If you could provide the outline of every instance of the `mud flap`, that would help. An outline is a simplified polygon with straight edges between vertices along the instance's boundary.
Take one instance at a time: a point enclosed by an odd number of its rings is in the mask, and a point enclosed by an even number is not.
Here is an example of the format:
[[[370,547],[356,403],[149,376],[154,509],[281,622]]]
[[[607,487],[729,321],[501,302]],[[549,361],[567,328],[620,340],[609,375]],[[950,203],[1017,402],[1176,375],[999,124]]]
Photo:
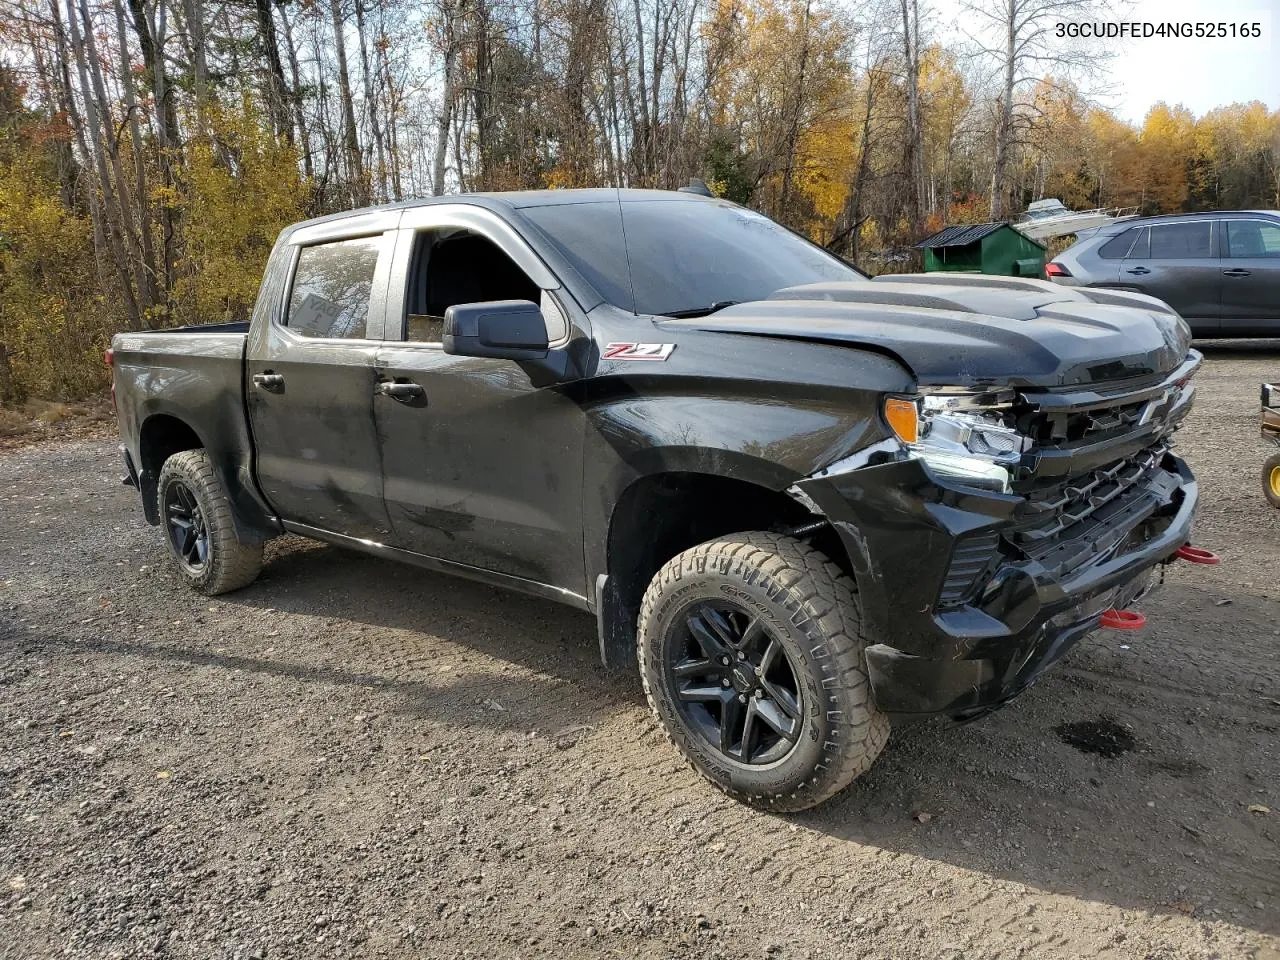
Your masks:
[[[607,670],[635,669],[636,665],[636,651],[635,616],[626,609],[606,574],[601,574],[595,579],[595,603],[601,660]]]

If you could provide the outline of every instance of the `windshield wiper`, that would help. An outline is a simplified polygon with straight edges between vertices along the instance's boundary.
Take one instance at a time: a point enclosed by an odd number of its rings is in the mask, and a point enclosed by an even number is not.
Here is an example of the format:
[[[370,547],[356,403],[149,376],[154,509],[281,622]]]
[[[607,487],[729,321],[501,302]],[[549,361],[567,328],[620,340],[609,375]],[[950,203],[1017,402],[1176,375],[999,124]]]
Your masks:
[[[677,319],[695,318],[709,315],[728,307],[738,304],[740,301],[724,300],[714,302],[706,306],[677,310],[663,311],[661,315]]]

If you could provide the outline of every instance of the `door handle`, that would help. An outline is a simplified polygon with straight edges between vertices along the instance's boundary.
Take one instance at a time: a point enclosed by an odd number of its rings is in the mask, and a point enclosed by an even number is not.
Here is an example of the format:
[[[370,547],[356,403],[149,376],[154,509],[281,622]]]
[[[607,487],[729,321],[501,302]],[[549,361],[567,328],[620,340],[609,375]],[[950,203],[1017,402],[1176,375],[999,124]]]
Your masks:
[[[1251,271],[1240,268],[1233,268],[1223,271],[1223,276],[1234,278],[1241,278],[1251,276]]]
[[[285,379],[282,375],[271,373],[265,373],[263,374],[254,374],[251,379],[255,387],[272,392],[278,392],[282,390],[285,383]]]
[[[1151,272],[1148,268],[1139,266],[1141,267],[1130,268],[1127,272],[1134,275],[1145,275]]]
[[[422,400],[425,396],[425,389],[417,383],[407,382],[383,381],[377,384],[376,389],[377,394],[390,397],[404,403],[409,403]]]

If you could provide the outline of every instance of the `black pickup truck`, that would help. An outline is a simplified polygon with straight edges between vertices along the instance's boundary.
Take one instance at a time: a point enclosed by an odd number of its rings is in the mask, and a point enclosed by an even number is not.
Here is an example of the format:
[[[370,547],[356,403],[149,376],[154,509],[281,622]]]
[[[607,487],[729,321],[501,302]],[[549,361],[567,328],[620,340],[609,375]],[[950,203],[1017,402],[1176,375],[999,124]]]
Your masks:
[[[882,751],[893,714],[973,718],[1015,697],[1074,643],[1145,592],[1154,569],[1189,542],[1198,486],[1169,443],[1193,398],[1189,381],[1200,362],[1184,322],[1162,302],[1140,295],[1021,279],[952,274],[871,279],[756,212],[683,192],[587,190],[449,197],[327,217],[286,229],[271,254],[251,323],[117,335],[111,353],[125,465],[150,523],[162,526],[181,575],[206,594],[242,588],[259,574],[265,540],[288,532],[557,600],[595,614],[605,664],[638,663],[651,706],[678,747],[718,786],[742,800],[784,810],[813,806],[852,782]]]

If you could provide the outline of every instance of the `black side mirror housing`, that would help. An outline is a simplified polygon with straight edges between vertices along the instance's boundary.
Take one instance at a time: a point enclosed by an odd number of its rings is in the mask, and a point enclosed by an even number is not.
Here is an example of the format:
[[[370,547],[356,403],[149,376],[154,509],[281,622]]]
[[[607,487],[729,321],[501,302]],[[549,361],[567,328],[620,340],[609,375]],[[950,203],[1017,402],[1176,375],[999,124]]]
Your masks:
[[[549,336],[545,318],[539,306],[525,299],[452,305],[445,312],[442,338],[444,352],[451,355],[511,360],[519,364],[535,387],[541,388],[575,377],[576,366],[567,347],[549,348]]]
[[[478,303],[456,304],[445,311],[442,336],[444,352],[453,355],[528,361],[546,359],[548,352],[548,333],[545,319],[538,305],[526,300],[507,300]]]

